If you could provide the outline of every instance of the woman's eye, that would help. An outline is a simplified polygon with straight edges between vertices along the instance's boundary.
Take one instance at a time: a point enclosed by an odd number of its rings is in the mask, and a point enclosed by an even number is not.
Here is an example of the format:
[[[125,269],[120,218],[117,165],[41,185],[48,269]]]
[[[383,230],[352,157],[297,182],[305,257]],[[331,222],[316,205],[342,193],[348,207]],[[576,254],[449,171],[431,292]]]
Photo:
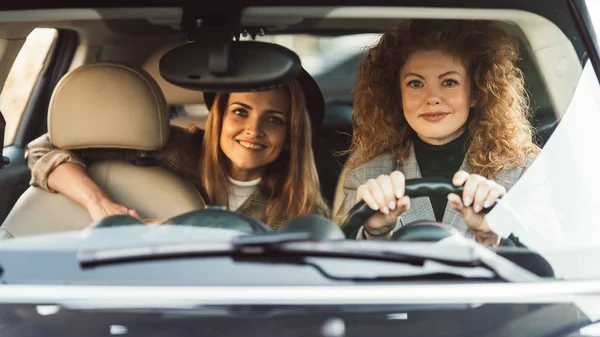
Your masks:
[[[278,124],[285,124],[285,122],[282,118],[275,116],[269,116],[268,118],[268,122],[280,125]]]
[[[458,82],[454,80],[450,79],[448,79],[443,81],[442,85],[446,87],[452,87],[458,84]]]
[[[244,109],[235,109],[231,111],[233,112],[233,113],[237,115],[242,117],[246,117],[248,114],[246,110]]]
[[[415,89],[421,88],[423,87],[423,83],[422,82],[417,80],[413,80],[408,83],[408,86]]]

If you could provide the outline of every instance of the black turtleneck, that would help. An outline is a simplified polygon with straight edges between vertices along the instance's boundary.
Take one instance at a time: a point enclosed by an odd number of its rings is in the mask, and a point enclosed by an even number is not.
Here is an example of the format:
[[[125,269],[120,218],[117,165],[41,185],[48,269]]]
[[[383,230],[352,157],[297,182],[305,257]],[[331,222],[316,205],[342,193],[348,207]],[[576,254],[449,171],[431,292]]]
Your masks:
[[[433,145],[425,143],[415,134],[413,138],[414,148],[417,161],[423,178],[439,177],[448,179],[450,181],[454,175],[460,168],[465,156],[468,145],[468,133],[464,131],[462,135],[450,142],[442,145]],[[443,195],[429,196],[437,222],[441,222],[444,214],[445,208],[447,204],[447,196]]]

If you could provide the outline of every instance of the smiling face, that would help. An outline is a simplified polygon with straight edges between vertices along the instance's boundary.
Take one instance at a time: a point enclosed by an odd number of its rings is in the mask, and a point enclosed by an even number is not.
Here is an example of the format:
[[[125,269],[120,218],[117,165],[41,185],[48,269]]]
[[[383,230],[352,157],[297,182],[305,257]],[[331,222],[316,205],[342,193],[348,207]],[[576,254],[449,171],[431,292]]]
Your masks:
[[[234,179],[242,181],[252,180],[261,177],[266,166],[276,160],[285,146],[291,106],[290,96],[286,89],[277,89],[268,91],[247,93],[231,93],[224,111],[220,139],[220,148],[229,160],[229,175]]]
[[[471,96],[471,81],[465,67],[454,55],[438,50],[430,51],[417,51],[411,54],[400,71],[400,84],[403,110],[405,118],[410,126],[424,142],[435,145],[445,144],[460,136],[464,131],[470,108],[474,106]]]

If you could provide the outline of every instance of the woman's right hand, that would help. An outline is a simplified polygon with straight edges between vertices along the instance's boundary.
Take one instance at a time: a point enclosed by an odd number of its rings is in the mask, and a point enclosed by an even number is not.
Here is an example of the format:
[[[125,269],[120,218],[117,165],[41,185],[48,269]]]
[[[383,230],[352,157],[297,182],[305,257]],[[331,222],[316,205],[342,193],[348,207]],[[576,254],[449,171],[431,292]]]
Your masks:
[[[87,210],[91,217],[93,222],[95,222],[105,217],[113,215],[119,215],[119,214],[132,216],[141,220],[141,217],[136,210],[130,209],[125,206],[115,203],[107,197],[106,196],[95,198],[95,200],[88,203]]]
[[[371,209],[380,211],[369,218],[364,225],[367,239],[386,239],[390,237],[399,216],[410,208],[410,201],[409,197],[404,195],[405,189],[405,176],[399,171],[395,171],[388,175],[381,175],[376,179],[371,179],[357,188],[357,202],[363,200]]]

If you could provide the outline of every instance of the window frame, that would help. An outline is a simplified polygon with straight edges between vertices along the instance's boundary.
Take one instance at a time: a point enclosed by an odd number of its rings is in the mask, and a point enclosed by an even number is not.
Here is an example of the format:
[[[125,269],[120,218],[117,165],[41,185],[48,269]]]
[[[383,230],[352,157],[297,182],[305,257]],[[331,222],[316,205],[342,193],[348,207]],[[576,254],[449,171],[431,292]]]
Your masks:
[[[0,109],[6,121],[3,140],[4,147],[10,146],[14,143],[19,125],[23,116],[28,102],[31,97],[37,81],[41,74],[49,56],[53,45],[58,36],[58,31],[56,28],[34,27],[28,34],[26,38],[20,39],[22,42],[11,64],[0,93],[5,100],[6,106],[0,107]],[[30,43],[31,36],[41,29],[52,30],[51,40],[39,41],[46,45],[41,49],[34,43]],[[30,78],[25,78],[21,76],[17,76],[10,87],[7,86],[14,72],[19,72],[21,73],[29,71],[31,66],[34,68],[39,67],[38,71]],[[14,98],[15,93],[10,92],[11,89],[20,90],[26,90],[23,94],[18,96],[19,102],[15,105],[8,101]],[[41,60],[31,60],[31,56],[36,57],[42,56]],[[4,139],[11,133],[10,139]],[[40,55],[41,51],[45,51],[44,55]],[[19,61],[26,61],[19,64]],[[34,56],[31,54],[38,54]]]
[[[41,28],[52,28],[57,30],[57,34],[55,39],[50,47],[41,70],[35,82],[20,119],[13,141],[11,145],[24,149],[29,142],[47,131],[47,115],[49,102],[54,89],[59,80],[68,70],[72,62],[79,40],[78,34],[72,30],[53,27],[38,27]]]

